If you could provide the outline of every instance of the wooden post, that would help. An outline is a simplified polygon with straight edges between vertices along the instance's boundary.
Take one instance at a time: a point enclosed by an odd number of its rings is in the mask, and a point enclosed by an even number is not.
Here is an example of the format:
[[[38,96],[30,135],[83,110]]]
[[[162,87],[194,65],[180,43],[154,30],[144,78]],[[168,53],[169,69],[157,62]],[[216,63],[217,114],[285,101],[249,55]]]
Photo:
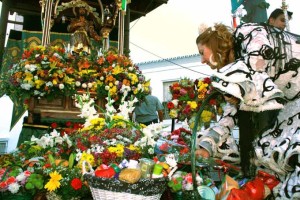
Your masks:
[[[125,11],[121,10],[119,12],[119,19],[118,36],[118,45],[119,55],[123,55],[124,51],[124,23],[125,15]]]
[[[43,19],[42,30],[43,28],[42,35],[42,45],[44,46],[50,44],[50,31],[52,26],[51,22],[52,10],[53,4],[53,0],[43,0],[42,3],[42,10],[41,14]],[[44,2],[44,1],[46,1],[45,5]],[[44,13],[44,17],[43,15]]]
[[[0,73],[2,70],[2,64],[4,51],[5,45],[6,34],[8,18],[9,14],[10,3],[12,3],[8,0],[2,0],[1,18],[0,29]]]
[[[129,49],[130,35],[130,10],[129,6],[130,4],[127,5],[127,6],[125,18],[124,29],[124,51],[126,56],[129,57],[130,47]]]

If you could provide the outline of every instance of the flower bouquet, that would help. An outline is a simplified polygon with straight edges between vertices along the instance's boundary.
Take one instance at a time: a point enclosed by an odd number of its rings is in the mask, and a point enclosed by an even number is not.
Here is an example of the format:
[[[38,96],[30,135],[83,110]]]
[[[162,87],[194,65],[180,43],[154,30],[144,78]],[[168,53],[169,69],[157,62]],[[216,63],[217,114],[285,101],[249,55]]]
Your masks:
[[[211,83],[211,79],[208,77],[201,79],[197,79],[194,81],[189,78],[183,78],[178,82],[173,83],[170,87],[170,91],[172,95],[172,100],[166,104],[169,110],[169,114],[171,118],[181,121],[187,120],[191,130],[194,126],[196,113],[197,113],[205,98],[210,94],[211,94],[214,89]],[[212,120],[216,120],[216,116],[222,114],[222,110],[221,105],[224,101],[222,97],[223,96],[219,96],[214,99],[210,100],[208,105],[205,105],[205,108],[201,115],[200,119],[199,127],[205,126],[209,126]]]

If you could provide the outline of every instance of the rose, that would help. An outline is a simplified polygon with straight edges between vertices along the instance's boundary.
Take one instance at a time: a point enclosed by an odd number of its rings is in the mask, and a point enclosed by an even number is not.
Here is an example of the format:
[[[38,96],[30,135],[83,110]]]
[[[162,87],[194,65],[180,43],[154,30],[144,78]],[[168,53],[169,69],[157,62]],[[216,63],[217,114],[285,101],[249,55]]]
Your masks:
[[[75,178],[71,181],[71,185],[74,190],[78,190],[82,188],[82,182],[79,178]]]

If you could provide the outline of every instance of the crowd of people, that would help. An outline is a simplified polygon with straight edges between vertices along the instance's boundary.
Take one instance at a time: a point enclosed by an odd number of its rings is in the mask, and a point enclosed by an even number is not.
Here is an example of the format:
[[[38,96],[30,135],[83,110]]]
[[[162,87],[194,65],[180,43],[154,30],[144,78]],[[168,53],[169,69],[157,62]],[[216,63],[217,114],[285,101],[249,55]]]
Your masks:
[[[300,50],[299,37],[284,30],[286,23],[284,12],[280,9],[275,9],[266,23],[243,23],[234,30],[224,24],[218,23],[200,33],[196,40],[197,45],[202,62],[214,69],[213,78],[213,86],[223,94],[227,103],[224,109],[224,113],[218,123],[205,130],[198,133],[196,154],[205,157],[217,157],[226,161],[239,164],[244,177],[251,178],[255,177],[258,170],[263,170],[271,175],[275,175],[280,182],[272,191],[274,199],[295,199],[300,198],[300,103],[299,95],[300,91]],[[235,126],[239,126],[239,143],[233,138],[232,131]],[[289,20],[293,13],[288,12]]]

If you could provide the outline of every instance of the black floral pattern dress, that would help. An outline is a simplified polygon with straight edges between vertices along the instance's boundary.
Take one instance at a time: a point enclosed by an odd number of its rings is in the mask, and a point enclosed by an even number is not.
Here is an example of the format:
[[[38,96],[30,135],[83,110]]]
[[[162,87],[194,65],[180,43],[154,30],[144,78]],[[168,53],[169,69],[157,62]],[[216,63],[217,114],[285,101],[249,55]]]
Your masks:
[[[236,61],[222,68],[213,75],[214,79],[213,86],[223,92],[234,96],[240,99],[240,104],[238,107],[228,104],[224,108],[225,111],[223,116],[217,124],[206,130],[199,133],[198,140],[198,144],[209,151],[213,156],[222,158],[224,160],[235,162],[240,162],[241,147],[232,136],[232,131],[238,122],[238,115],[239,111],[244,111],[254,113],[253,122],[254,125],[258,124],[259,128],[253,139],[254,164],[258,169],[262,168],[263,170],[276,175],[282,182],[273,189],[276,199],[291,199],[300,198],[300,97],[300,37],[296,35],[262,24],[247,23],[241,25],[235,30],[234,35],[236,46]],[[273,119],[271,124],[267,118],[254,115],[265,112],[270,113],[268,117]],[[244,136],[240,134],[240,138]]]

